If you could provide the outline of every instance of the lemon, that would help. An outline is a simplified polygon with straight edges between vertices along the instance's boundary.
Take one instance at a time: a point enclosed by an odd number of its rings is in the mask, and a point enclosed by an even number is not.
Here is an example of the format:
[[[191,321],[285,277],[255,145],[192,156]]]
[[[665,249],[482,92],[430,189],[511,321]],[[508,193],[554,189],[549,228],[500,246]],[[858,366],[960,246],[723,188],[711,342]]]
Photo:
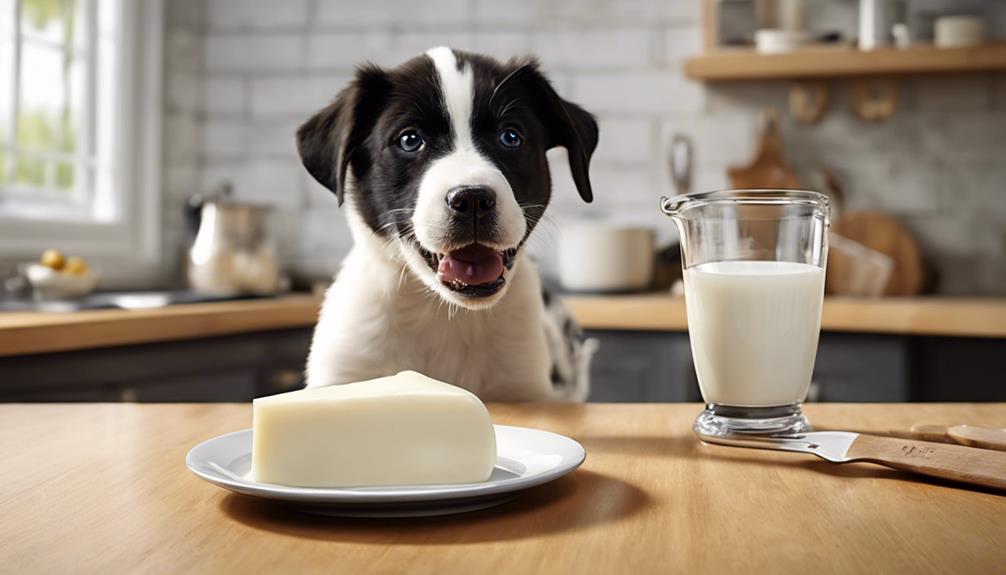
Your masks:
[[[81,258],[72,256],[67,259],[63,271],[68,274],[81,276],[87,274],[88,270],[88,264]]]
[[[59,270],[63,269],[66,263],[66,260],[63,254],[58,250],[54,249],[50,249],[45,251],[40,260],[41,264],[55,270]]]

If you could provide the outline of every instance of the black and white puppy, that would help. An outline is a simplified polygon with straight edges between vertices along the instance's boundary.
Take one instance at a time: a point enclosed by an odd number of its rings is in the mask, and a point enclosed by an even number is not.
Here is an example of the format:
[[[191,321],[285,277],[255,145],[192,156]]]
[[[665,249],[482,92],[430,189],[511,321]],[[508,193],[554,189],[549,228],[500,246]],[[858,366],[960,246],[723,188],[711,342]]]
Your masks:
[[[575,187],[586,202],[593,200],[587,168],[598,139],[598,127],[591,114],[558,96],[533,59],[512,60],[504,64],[489,57],[440,47],[390,70],[364,65],[333,103],[306,122],[297,133],[298,149],[307,171],[345,203],[354,243],[324,301],[307,364],[308,388],[379,377],[410,369],[468,389],[486,400],[585,400],[588,391],[587,368],[592,348],[577,339],[578,331],[556,299],[544,297],[537,272],[523,247],[548,206],[552,185],[545,150],[566,147]]]

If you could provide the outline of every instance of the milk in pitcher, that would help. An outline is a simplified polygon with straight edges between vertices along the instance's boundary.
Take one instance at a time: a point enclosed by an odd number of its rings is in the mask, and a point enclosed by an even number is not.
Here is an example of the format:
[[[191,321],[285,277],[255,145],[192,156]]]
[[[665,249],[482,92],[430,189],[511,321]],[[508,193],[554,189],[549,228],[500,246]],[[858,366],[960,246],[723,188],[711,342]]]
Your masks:
[[[825,276],[823,268],[808,264],[777,261],[725,261],[705,263],[684,270],[686,306],[692,352],[700,386],[706,403],[750,407],[780,406],[804,401],[811,379],[819,336]]]

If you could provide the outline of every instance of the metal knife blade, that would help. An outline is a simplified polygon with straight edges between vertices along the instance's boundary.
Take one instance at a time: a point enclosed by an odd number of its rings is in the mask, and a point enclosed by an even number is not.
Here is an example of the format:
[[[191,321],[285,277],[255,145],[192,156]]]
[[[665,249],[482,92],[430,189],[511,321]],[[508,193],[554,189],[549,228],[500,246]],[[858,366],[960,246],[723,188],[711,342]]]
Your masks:
[[[763,436],[736,434],[728,436],[715,436],[696,433],[703,442],[732,446],[786,451],[812,454],[834,463],[862,461],[929,476],[1002,490],[1006,490],[1006,452],[957,445],[837,431],[828,431],[787,435]]]
[[[703,442],[732,446],[787,451],[813,454],[830,461],[839,463],[849,461],[847,454],[852,443],[859,437],[859,433],[834,431],[827,431],[787,435],[763,436],[736,434],[729,436],[718,436],[696,433]]]

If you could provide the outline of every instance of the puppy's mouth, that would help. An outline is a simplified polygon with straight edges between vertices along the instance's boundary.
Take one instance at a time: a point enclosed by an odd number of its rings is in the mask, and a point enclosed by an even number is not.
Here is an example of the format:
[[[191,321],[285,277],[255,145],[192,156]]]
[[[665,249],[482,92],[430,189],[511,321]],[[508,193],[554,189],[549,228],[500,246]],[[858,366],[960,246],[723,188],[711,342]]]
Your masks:
[[[419,247],[420,252],[443,286],[458,294],[468,297],[487,297],[499,292],[505,284],[504,271],[512,268],[517,247],[501,251],[478,243],[473,243],[462,248],[444,253],[433,253]]]

